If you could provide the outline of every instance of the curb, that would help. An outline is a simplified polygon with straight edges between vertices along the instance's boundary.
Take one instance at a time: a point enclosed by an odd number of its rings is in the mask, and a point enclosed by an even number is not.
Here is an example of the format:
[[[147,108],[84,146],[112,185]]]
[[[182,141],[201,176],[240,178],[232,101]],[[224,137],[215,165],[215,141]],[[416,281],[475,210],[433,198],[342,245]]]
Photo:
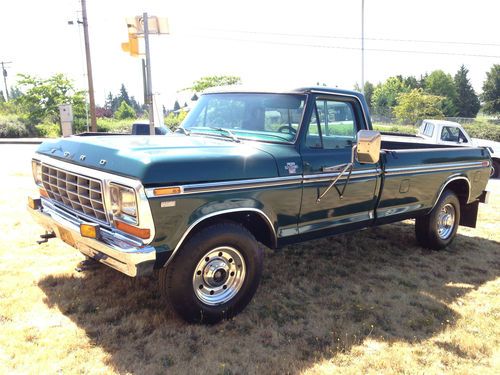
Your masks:
[[[46,140],[47,139],[31,138],[0,138],[0,144],[40,144]]]

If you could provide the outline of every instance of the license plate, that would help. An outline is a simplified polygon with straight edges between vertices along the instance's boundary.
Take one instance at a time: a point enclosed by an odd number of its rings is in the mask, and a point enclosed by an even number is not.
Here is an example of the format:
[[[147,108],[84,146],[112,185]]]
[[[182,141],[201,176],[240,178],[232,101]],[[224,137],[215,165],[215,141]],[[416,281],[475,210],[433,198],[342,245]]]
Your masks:
[[[75,242],[72,235],[70,231],[64,228],[60,227],[58,227],[59,232],[61,240],[73,247],[75,247]]]

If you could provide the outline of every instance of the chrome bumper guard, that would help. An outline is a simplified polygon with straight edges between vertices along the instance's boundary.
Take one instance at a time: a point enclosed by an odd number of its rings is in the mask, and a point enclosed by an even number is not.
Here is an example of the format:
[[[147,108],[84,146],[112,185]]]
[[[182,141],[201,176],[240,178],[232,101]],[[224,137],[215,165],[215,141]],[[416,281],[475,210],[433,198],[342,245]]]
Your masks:
[[[156,257],[156,249],[152,246],[145,246],[136,240],[124,236],[106,229],[101,228],[101,236],[100,240],[84,237],[80,233],[80,224],[84,222],[69,214],[42,198],[42,204],[40,208],[36,209],[28,208],[35,220],[40,224],[49,232],[55,233],[58,238],[77,249],[83,254],[88,256],[131,277],[148,275],[152,273]]]

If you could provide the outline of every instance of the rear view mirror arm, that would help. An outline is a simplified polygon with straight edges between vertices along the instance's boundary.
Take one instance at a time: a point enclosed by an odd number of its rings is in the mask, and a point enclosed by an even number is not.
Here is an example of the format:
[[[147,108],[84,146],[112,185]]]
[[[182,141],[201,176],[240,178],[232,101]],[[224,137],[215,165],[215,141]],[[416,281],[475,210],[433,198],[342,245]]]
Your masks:
[[[316,203],[319,203],[324,196],[330,191],[332,187],[334,187],[338,180],[348,171],[347,179],[343,187],[341,192],[339,194],[340,199],[342,199],[346,188],[349,182],[352,172],[354,164],[356,150],[357,146],[355,144],[352,148],[351,160],[348,164],[338,166],[328,167],[323,168],[323,172],[330,172],[336,170],[342,169],[338,176],[334,179],[326,189],[317,199]]]

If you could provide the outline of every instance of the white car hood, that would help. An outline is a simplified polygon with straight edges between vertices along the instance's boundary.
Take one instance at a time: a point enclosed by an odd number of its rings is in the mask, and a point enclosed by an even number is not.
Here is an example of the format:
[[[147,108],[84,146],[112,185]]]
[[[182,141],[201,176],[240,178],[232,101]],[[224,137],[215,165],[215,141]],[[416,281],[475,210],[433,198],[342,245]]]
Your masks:
[[[490,141],[492,140],[486,140],[482,139],[472,138],[472,140],[473,146],[478,147],[487,147],[494,151],[493,152],[492,154],[490,150],[490,152],[492,156],[494,155],[499,158],[500,154],[500,142]]]

